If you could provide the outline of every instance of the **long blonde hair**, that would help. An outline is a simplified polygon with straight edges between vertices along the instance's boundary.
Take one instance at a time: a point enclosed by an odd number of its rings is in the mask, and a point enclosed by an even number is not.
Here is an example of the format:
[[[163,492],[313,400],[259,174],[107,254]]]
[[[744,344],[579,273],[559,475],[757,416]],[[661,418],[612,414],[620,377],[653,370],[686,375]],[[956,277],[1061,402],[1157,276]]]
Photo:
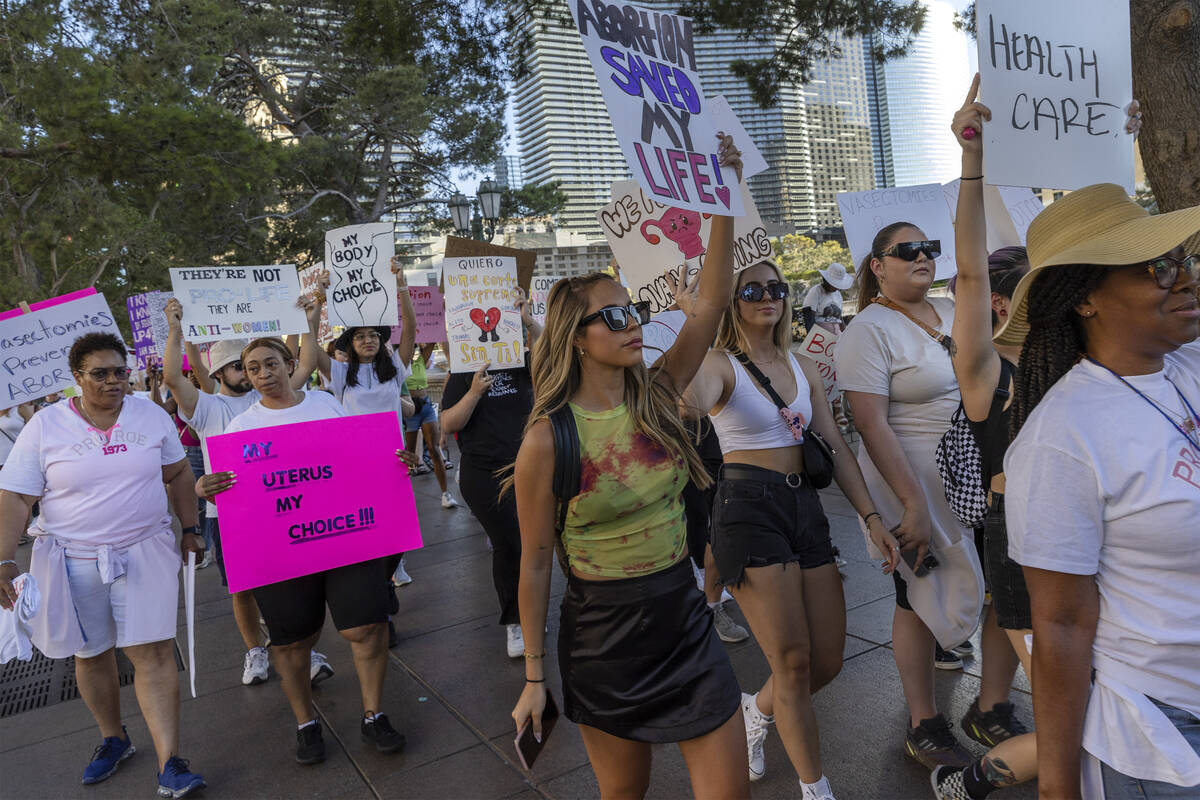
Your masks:
[[[735,276],[730,301],[723,313],[713,347],[727,352],[748,354],[749,342],[744,330],[738,307],[740,287],[738,277]],[[781,353],[788,353],[792,340],[791,324],[792,318],[792,308],[790,295],[784,299],[784,309],[772,332],[772,338],[776,348]],[[768,264],[775,272],[780,282],[786,282],[778,266],[773,261],[763,261],[758,264]]]
[[[534,393],[533,405],[525,430],[526,434],[538,422],[566,405],[579,389],[581,382],[581,367],[574,343],[580,322],[587,313],[589,289],[601,281],[613,281],[612,275],[594,272],[583,276],[562,279],[553,286],[548,297],[544,331],[534,345],[531,356],[531,370]],[[665,449],[669,453],[684,460],[692,481],[701,488],[707,488],[713,482],[696,449],[697,431],[690,430],[679,414],[680,395],[665,375],[659,376],[665,357],[649,370],[641,361],[625,370],[624,402],[636,430]],[[502,483],[502,492],[512,488],[513,477],[510,472]]]

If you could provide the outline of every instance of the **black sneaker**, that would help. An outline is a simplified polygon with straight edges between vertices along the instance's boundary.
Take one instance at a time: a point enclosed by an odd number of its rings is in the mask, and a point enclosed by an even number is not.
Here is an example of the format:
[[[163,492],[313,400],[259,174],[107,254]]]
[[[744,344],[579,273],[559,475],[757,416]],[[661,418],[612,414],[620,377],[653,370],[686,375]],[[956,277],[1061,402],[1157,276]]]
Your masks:
[[[400,751],[405,747],[406,741],[405,736],[393,728],[385,714],[380,714],[373,719],[363,718],[361,725],[361,739],[367,743],[373,743],[378,751],[385,753],[391,753]]]
[[[296,761],[301,764],[310,765],[321,763],[325,760],[326,754],[320,723],[316,722],[313,724],[297,730],[297,740]]]
[[[940,645],[936,645],[934,665],[937,669],[946,670],[955,670],[962,669],[964,665],[962,658],[952,651],[943,650]]]
[[[1015,706],[1010,702],[997,703],[990,711],[984,712],[979,709],[979,698],[977,697],[961,720],[961,727],[968,736],[986,747],[991,748],[1008,739],[1027,733],[1028,729],[1015,715]]]
[[[950,648],[950,652],[962,658],[974,658],[974,645],[968,640]]]
[[[905,748],[908,755],[928,769],[933,770],[941,766],[965,767],[971,762],[972,758],[968,751],[958,742],[951,730],[951,725],[941,713],[934,718],[923,720],[920,725],[907,731]]]

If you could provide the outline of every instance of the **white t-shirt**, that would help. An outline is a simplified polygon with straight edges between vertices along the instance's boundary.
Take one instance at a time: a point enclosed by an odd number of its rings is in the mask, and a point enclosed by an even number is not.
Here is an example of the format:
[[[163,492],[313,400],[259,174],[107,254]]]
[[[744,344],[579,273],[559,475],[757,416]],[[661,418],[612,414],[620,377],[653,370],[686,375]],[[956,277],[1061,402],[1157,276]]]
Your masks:
[[[392,360],[398,374],[390,381],[380,383],[373,365],[359,363],[355,386],[347,386],[349,363],[330,360],[331,387],[334,395],[342,404],[347,412],[354,415],[393,411],[402,423],[401,386],[411,373],[411,369],[402,363],[397,353],[392,352]]]
[[[167,497],[162,478],[162,467],[186,458],[172,419],[152,401],[125,395],[118,419],[106,443],[104,434],[95,430],[65,401],[40,410],[23,429],[0,473],[0,489],[40,497],[41,513],[38,525],[46,532],[68,541],[75,540],[93,547],[106,544],[122,547],[170,525]]]
[[[11,408],[6,415],[0,416],[0,466],[5,463],[11,450],[25,423],[17,408]]]
[[[806,292],[801,308],[810,308],[814,310],[816,322],[841,322],[843,311],[843,298],[841,292],[835,289],[829,292],[825,291],[822,283],[817,283]]]
[[[1130,668],[1134,690],[1200,716],[1200,451],[1146,401],[1102,367],[1084,359],[1055,384],[1038,404],[1005,456],[1006,512],[1010,556],[1019,564],[1062,573],[1096,576],[1100,605],[1093,651],[1097,660],[1110,659]],[[1163,372],[1125,378],[1179,421],[1188,413],[1175,387],[1200,414],[1200,343],[1193,343],[1167,356]],[[1124,731],[1122,720],[1107,720],[1105,727]]]
[[[225,432],[230,433],[288,424],[321,420],[347,416],[348,412],[334,397],[324,392],[304,392],[302,402],[286,409],[271,409],[264,406],[260,400],[233,420],[226,428]]]
[[[193,429],[200,439],[204,465],[206,474],[211,471],[207,445],[207,436],[223,434],[227,425],[261,398],[255,389],[238,396],[200,392],[191,418],[184,417],[181,409],[179,417]],[[216,505],[210,501],[206,505],[206,517],[216,519],[218,514]]]

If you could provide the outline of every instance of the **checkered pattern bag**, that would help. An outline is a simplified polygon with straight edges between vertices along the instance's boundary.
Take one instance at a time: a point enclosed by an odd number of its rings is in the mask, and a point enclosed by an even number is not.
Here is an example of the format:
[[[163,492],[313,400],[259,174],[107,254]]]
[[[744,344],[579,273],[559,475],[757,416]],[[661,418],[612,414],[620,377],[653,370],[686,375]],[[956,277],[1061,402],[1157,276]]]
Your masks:
[[[935,453],[935,459],[943,484],[946,500],[963,526],[975,529],[983,524],[987,510],[987,493],[983,485],[982,472],[982,455],[974,435],[969,425],[961,402],[953,417],[951,426],[940,440]]]

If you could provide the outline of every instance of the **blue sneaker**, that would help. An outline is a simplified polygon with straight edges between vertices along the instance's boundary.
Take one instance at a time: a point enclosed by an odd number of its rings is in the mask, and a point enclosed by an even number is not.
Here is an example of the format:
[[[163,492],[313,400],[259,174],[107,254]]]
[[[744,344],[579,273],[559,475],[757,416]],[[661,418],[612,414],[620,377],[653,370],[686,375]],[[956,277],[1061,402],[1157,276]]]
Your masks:
[[[207,785],[202,776],[189,771],[187,761],[176,756],[172,756],[168,761],[158,779],[159,784],[157,792],[160,797],[180,798],[195,790],[205,788]]]
[[[124,738],[112,737],[106,737],[93,753],[92,760],[85,769],[82,779],[84,785],[99,783],[112,775],[118,768],[121,762],[135,754],[136,750],[129,739],[126,729],[122,726]]]

